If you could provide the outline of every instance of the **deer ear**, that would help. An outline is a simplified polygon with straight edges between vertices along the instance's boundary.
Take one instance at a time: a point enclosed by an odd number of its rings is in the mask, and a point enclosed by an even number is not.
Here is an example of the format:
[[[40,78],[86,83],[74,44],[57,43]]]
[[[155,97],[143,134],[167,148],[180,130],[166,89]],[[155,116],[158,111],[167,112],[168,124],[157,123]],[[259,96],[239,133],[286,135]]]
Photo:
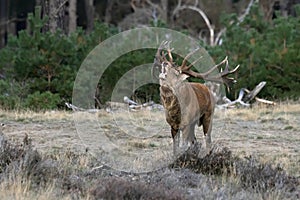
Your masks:
[[[182,81],[187,79],[189,76],[185,74],[181,73],[180,76],[180,80],[182,80]]]

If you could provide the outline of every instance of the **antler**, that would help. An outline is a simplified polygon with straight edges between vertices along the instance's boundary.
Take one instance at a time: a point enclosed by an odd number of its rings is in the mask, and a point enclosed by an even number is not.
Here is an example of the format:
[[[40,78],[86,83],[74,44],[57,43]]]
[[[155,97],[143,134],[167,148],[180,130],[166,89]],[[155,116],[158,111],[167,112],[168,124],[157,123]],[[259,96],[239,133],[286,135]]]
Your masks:
[[[232,84],[236,82],[237,81],[233,78],[227,76],[236,72],[239,67],[239,65],[234,69],[230,71],[229,72],[229,68],[227,56],[226,55],[225,59],[218,64],[211,68],[211,69],[204,73],[200,73],[190,70],[190,69],[196,61],[200,60],[199,59],[192,63],[188,66],[186,66],[187,58],[197,51],[197,48],[196,50],[188,54],[184,59],[181,66],[179,68],[181,72],[187,75],[194,77],[199,78],[210,81],[216,82],[223,83],[228,87],[230,87]],[[226,65],[224,71],[221,71],[218,75],[214,76],[210,76],[211,73],[220,66],[225,63]]]
[[[155,58],[155,62],[158,62],[160,64],[164,61],[168,61],[166,58],[166,54],[162,52],[163,49],[167,49],[167,53],[169,58],[169,63],[170,62],[172,63],[173,62],[173,58],[171,52],[174,49],[170,49],[170,42],[172,41],[163,41],[160,45],[157,51]]]
[[[227,57],[222,61],[218,64],[212,67],[211,69],[204,73],[199,73],[191,70],[190,68],[198,61],[202,58],[202,56],[187,66],[188,57],[189,58],[199,50],[199,48],[198,48],[193,51],[187,54],[182,62],[181,66],[177,67],[180,72],[192,77],[199,78],[205,80],[221,83],[224,83],[229,89],[232,84],[236,82],[237,81],[233,78],[231,77],[227,77],[231,74],[233,74],[238,70],[239,66],[239,65],[234,68],[233,70],[229,70],[228,58]],[[170,49],[170,41],[163,41],[160,45],[155,56],[154,63],[152,69],[152,76],[154,67],[160,67],[163,62],[169,62],[174,65],[173,58],[171,52],[174,49]],[[214,76],[210,76],[212,75],[210,74],[223,64],[225,64],[225,67],[223,71],[222,68],[220,73]],[[163,48],[167,50],[167,53],[163,52]],[[165,56],[168,55],[169,61]]]
[[[155,56],[155,60],[158,61],[159,61],[160,64],[162,62],[166,59],[164,54],[162,54],[162,51],[164,47],[165,47],[168,42],[167,41],[163,41],[160,45]]]
[[[173,64],[173,58],[171,52],[174,49],[170,49],[170,42],[172,41],[163,41],[160,45],[157,51],[155,56],[153,65],[151,70],[152,72],[152,76],[154,76],[154,68],[156,67],[160,67],[163,62],[169,62]],[[167,49],[167,53],[169,58],[169,60],[167,60],[166,55],[167,54],[163,52],[163,49]]]

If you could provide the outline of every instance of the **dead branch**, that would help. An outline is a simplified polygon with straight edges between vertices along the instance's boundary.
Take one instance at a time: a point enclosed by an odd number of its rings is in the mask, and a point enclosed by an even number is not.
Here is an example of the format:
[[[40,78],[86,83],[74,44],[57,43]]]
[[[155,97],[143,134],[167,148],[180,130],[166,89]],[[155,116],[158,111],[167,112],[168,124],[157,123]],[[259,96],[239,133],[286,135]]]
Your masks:
[[[61,10],[63,7],[64,6],[65,6],[68,1],[69,0],[66,0],[60,4],[52,13],[50,13],[53,17],[57,17],[57,15]]]
[[[192,10],[198,12],[203,19],[207,26],[209,30],[210,34],[210,45],[213,46],[214,44],[214,27],[210,22],[207,16],[204,11],[197,7],[195,6],[197,6],[196,2],[194,6],[186,5],[181,5],[182,0],[179,0],[177,5],[176,7],[173,11],[172,18],[176,15],[182,10],[187,9]]]
[[[229,100],[226,96],[226,99],[224,99],[227,103],[219,105],[216,105],[220,108],[228,108],[233,107],[238,104],[239,104],[245,107],[250,107],[250,104],[248,103],[243,102],[242,99],[244,95],[244,88],[242,88],[239,93],[239,95],[237,99],[233,101]]]
[[[276,103],[272,101],[267,100],[256,97],[255,96],[255,100],[261,103],[272,105],[276,105]]]
[[[238,18],[239,23],[238,24],[244,21],[245,18],[249,13],[253,4],[254,4],[254,0],[250,0],[249,4],[248,4],[246,9],[244,13],[240,16]]]
[[[154,3],[150,0],[146,0],[146,1],[150,6],[156,10],[160,11],[159,12],[159,13],[163,13],[163,9],[158,5]]]
[[[66,102],[65,104],[66,106],[74,111],[84,111],[89,113],[93,113],[101,111],[98,109],[86,109],[78,107],[72,104]]]
[[[219,108],[228,108],[233,107],[238,104],[242,105],[243,106],[248,107],[252,104],[249,103],[254,99],[258,102],[271,105],[276,105],[276,103],[272,101],[267,100],[256,97],[258,94],[266,84],[266,82],[264,81],[262,81],[251,91],[245,88],[242,88],[240,91],[238,99],[232,101],[226,97],[223,97],[224,104],[218,105]],[[245,96],[245,92],[247,93]]]
[[[255,96],[254,99],[258,102],[271,105],[276,105],[276,103],[272,101],[264,99],[259,98]],[[249,93],[252,92],[247,89],[245,89],[246,94],[247,93]]]
[[[248,89],[244,90],[248,93],[243,99],[244,102],[249,102],[254,99],[257,95],[263,88],[266,84],[266,83],[267,82],[264,81],[260,82],[252,91],[246,90]]]
[[[78,107],[69,103],[65,102],[65,104],[68,108],[73,110],[74,111],[83,111],[86,109],[80,108]]]
[[[159,104],[156,104],[152,101],[147,102],[143,104],[139,104],[134,101],[130,99],[126,96],[124,96],[124,102],[128,104],[129,105],[128,108],[132,111],[136,111],[146,109],[151,110],[155,109],[159,110],[163,110],[163,106]]]
[[[134,106],[138,105],[138,103],[130,99],[126,96],[124,96],[123,101],[128,104],[131,105],[136,105]]]
[[[103,106],[100,101],[95,95],[94,98],[99,108],[102,108]]]
[[[198,7],[198,1],[195,1],[195,3],[193,6],[189,5],[182,5],[182,1],[180,0],[179,0],[177,5],[175,9],[173,11],[172,18],[176,15],[182,10],[187,9],[195,11],[200,14],[209,30],[210,35],[210,39],[209,39],[211,47],[217,45],[222,35],[226,32],[226,28],[222,28],[218,33],[216,37],[215,38],[215,33],[214,26],[209,20],[205,12]],[[254,3],[254,0],[250,0],[250,1],[246,8],[244,13],[238,17],[238,24],[244,21],[245,17],[249,14],[251,8]],[[230,22],[232,24],[233,22],[234,21]]]
[[[244,21],[245,17],[249,14],[250,11],[252,6],[253,6],[254,2],[254,0],[250,0],[249,4],[248,4],[246,9],[244,13],[240,16],[238,18],[238,23],[236,24],[239,24]],[[225,27],[221,29],[218,33],[214,41],[213,47],[214,46],[218,44],[221,37],[226,31],[228,29]],[[230,25],[235,22],[233,20],[232,22],[231,20]]]

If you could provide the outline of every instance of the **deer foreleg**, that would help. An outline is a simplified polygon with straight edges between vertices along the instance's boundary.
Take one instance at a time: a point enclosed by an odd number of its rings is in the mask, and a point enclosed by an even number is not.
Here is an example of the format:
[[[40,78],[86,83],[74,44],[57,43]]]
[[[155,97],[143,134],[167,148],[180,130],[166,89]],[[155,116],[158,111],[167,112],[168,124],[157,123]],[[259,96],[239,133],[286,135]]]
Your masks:
[[[190,146],[195,144],[196,143],[195,130],[195,123],[188,125],[182,130],[182,131],[184,143],[184,145]]]
[[[209,149],[210,149],[212,141],[211,139],[212,123],[212,118],[210,117],[204,117],[203,122],[203,130],[205,138],[206,144],[206,148]]]
[[[179,139],[180,139],[179,129],[174,129],[176,128],[171,127],[171,132],[173,140],[173,153],[175,157],[177,154],[177,147],[179,147],[179,141],[180,143]]]

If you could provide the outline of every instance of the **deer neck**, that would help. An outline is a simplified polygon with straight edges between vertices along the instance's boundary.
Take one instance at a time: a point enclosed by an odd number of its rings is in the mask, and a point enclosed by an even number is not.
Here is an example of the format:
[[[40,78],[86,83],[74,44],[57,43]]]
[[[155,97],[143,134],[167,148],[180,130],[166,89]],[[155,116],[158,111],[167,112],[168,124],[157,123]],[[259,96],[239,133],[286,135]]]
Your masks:
[[[170,125],[173,124],[178,124],[180,123],[180,119],[181,113],[180,106],[176,93],[174,95],[173,89],[167,86],[161,86],[160,89],[161,100],[166,112],[166,115],[167,121]]]

